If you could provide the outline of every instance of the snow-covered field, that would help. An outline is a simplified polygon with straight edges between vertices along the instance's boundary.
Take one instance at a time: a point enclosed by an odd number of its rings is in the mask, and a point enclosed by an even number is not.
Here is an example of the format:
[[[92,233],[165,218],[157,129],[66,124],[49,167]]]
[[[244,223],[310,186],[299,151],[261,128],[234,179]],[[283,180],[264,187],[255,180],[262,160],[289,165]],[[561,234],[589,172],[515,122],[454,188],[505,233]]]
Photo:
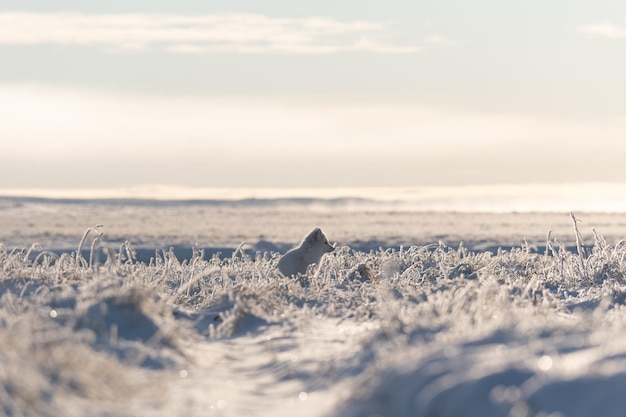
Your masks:
[[[390,416],[622,416],[626,407],[626,248],[626,214],[576,213],[579,238],[568,213],[506,213],[424,212],[357,200],[258,200],[242,202],[64,201],[0,198],[0,415],[14,416]],[[319,272],[295,279],[282,277],[274,270],[280,255],[315,227],[321,227],[338,249],[324,258]]]

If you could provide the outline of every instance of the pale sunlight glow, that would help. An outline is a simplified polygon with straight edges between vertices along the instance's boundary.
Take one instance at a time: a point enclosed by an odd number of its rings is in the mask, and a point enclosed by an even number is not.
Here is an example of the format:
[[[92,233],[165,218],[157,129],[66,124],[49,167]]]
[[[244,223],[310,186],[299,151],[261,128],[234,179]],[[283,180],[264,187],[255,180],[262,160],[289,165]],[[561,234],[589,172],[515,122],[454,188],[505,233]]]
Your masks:
[[[423,177],[433,185],[457,184],[469,175],[483,172],[483,176],[499,168],[506,175],[512,161],[518,169],[526,164],[530,170],[539,154],[555,170],[572,168],[572,161],[586,161],[588,168],[602,168],[602,159],[588,159],[600,145],[618,152],[626,153],[626,143],[622,140],[625,122],[621,120],[568,122],[511,114],[496,114],[472,112],[414,104],[375,103],[307,97],[287,98],[176,96],[139,95],[55,88],[33,85],[5,85],[0,90],[0,137],[6,138],[0,161],[6,169],[26,161],[36,164],[42,163],[53,171],[41,179],[45,183],[67,174],[67,164],[92,158],[108,166],[124,168],[112,171],[105,177],[114,184],[136,185],[151,177],[155,183],[181,184],[182,178],[189,178],[187,168],[195,167],[198,175],[206,174],[228,179],[228,185],[250,185],[250,173],[257,172],[272,178],[274,186],[295,186],[288,170],[309,165],[305,172],[313,179],[306,185],[336,186],[336,177],[346,185],[389,185],[390,175],[403,175],[410,180],[394,184],[400,187]],[[257,187],[267,180],[252,178]],[[84,163],[73,168],[79,170],[89,167]],[[119,161],[137,161],[131,164],[119,165]],[[503,182],[495,175],[490,182]],[[194,186],[206,182],[199,177]],[[166,180],[165,169],[172,174]]]
[[[335,154],[378,155],[381,159],[413,152],[423,156],[458,155],[471,161],[471,156],[498,150],[502,147],[523,140],[524,146],[515,157],[523,156],[526,150],[554,151],[567,148],[576,142],[582,147],[589,136],[598,138],[593,147],[603,141],[619,147],[624,121],[609,122],[561,123],[557,120],[534,119],[528,116],[473,113],[411,104],[365,103],[282,98],[262,99],[247,97],[179,97],[134,95],[59,89],[36,86],[3,86],[0,90],[0,136],[10,139],[2,151],[5,157],[33,156],[33,149],[58,148],[59,143],[69,146],[62,151],[69,155],[80,152],[86,138],[104,157],[119,154],[121,149],[128,156],[166,156],[170,158],[183,157],[192,147],[197,152],[222,152],[226,155],[271,155],[284,156],[301,154],[325,156],[330,149]],[[37,152],[44,158],[50,155]],[[295,140],[299,146],[292,146]],[[626,143],[620,148],[626,150]]]
[[[603,37],[613,39],[622,38],[626,38],[626,27],[617,25],[611,22],[606,21],[601,23],[589,24],[580,26],[576,29],[580,32],[591,36],[598,37]]]

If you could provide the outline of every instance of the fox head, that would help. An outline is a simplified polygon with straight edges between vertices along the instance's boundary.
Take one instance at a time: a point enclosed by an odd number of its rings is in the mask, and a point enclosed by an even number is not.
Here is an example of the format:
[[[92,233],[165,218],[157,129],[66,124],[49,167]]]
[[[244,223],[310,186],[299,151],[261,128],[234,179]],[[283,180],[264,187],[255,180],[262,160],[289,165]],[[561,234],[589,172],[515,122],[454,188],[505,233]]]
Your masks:
[[[302,243],[312,247],[318,248],[321,252],[325,253],[334,251],[335,247],[329,244],[328,240],[324,233],[322,232],[320,228],[316,228],[308,234]]]

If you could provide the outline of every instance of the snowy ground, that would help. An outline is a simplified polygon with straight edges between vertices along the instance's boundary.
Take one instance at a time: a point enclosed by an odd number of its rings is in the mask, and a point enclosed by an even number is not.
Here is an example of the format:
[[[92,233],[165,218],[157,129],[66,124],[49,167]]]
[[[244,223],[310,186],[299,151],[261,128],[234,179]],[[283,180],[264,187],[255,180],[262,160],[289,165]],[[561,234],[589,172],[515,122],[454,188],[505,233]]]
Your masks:
[[[626,235],[626,215],[578,213],[581,246],[578,251],[573,223],[567,213],[426,213],[336,201],[249,202],[245,204],[191,203],[70,202],[5,199],[0,204],[0,415],[15,416],[376,416],[621,416],[626,406],[623,387],[626,382],[626,245],[619,240]],[[339,248],[325,258],[320,269],[298,279],[283,278],[274,270],[279,254],[318,225]],[[99,223],[104,226],[91,231],[82,243],[82,256],[75,254],[86,229]]]
[[[0,198],[0,241],[8,247],[29,245],[36,242],[49,250],[75,250],[85,228],[102,223],[106,242],[115,247],[129,240],[138,251],[149,250],[148,261],[154,250],[173,247],[190,257],[192,246],[196,245],[208,252],[219,250],[228,255],[245,240],[248,250],[283,251],[298,241],[316,225],[326,231],[330,240],[360,250],[430,244],[443,240],[448,246],[457,246],[462,240],[467,248],[495,251],[499,247],[519,247],[525,240],[531,245],[544,249],[548,231],[567,246],[573,246],[572,225],[567,212],[539,213],[527,212],[517,213],[416,211],[412,208],[352,199],[316,200],[303,199],[255,200],[239,203],[226,203],[222,201],[189,202],[148,200],[133,203],[127,201],[37,200],[22,198]],[[593,227],[609,241],[617,241],[626,236],[626,215],[619,213],[576,213],[581,221],[580,230],[586,240],[592,240]]]

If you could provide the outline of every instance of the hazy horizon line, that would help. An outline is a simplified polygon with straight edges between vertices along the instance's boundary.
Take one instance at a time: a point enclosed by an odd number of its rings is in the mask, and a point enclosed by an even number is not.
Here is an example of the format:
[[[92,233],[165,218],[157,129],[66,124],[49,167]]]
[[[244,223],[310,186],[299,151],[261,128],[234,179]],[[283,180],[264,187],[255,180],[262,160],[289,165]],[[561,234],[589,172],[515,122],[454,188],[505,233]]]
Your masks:
[[[573,182],[567,183],[505,184],[478,184],[429,186],[321,187],[196,187],[172,185],[148,185],[117,187],[81,188],[0,188],[0,197],[7,199],[78,200],[100,200],[153,201],[157,202],[212,201],[232,202],[250,200],[272,200],[303,204],[321,204],[339,201],[345,208],[360,209],[390,209],[424,211],[451,211],[522,212],[545,211],[626,212],[626,184],[613,182]]]

